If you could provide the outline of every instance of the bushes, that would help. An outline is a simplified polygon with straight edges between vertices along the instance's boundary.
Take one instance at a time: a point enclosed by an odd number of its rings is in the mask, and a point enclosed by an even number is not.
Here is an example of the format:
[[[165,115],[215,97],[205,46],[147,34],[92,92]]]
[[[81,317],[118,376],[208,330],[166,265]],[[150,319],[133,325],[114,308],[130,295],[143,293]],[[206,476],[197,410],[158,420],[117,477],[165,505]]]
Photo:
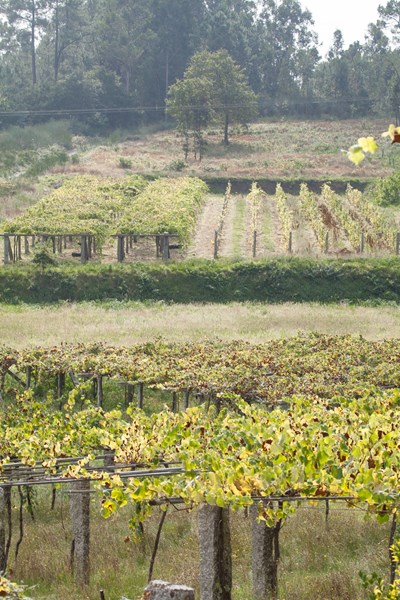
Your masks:
[[[290,258],[277,260],[237,262],[211,261],[188,261],[167,264],[97,265],[50,267],[43,272],[31,265],[10,266],[0,269],[0,301],[10,303],[26,302],[31,303],[56,302],[61,300],[78,301],[89,301],[110,299],[123,300],[161,300],[180,303],[249,301],[262,302],[309,301],[328,302],[348,301],[353,303],[369,301],[385,301],[400,302],[400,263],[397,259],[377,260],[323,260]]]
[[[383,206],[396,206],[400,205],[400,173],[396,173],[380,180],[379,179],[373,188],[372,193],[377,203]]]

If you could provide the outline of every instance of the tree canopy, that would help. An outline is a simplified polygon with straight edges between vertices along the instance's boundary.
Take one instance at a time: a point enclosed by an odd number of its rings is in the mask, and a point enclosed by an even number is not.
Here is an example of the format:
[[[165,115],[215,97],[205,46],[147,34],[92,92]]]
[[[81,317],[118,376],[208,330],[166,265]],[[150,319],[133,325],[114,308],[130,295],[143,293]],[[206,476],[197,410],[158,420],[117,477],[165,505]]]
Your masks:
[[[241,71],[244,80],[258,97],[262,115],[309,115],[358,116],[391,112],[394,117],[399,105],[400,79],[400,0],[388,0],[379,6],[376,22],[369,25],[364,39],[347,46],[341,30],[336,31],[328,55],[321,56],[311,12],[303,8],[299,0],[144,0],[0,0],[0,97],[9,114],[2,116],[2,125],[46,119],[50,110],[66,116],[72,114],[88,126],[118,125],[163,119],[168,89],[186,76],[188,69],[198,70],[190,76],[204,79],[195,60],[197,54],[225,51]],[[226,116],[229,122],[242,116],[225,110],[218,117],[223,127]],[[22,119],[18,111],[31,111],[31,115]],[[123,115],[115,109],[125,109]],[[219,89],[225,85],[221,79]]]

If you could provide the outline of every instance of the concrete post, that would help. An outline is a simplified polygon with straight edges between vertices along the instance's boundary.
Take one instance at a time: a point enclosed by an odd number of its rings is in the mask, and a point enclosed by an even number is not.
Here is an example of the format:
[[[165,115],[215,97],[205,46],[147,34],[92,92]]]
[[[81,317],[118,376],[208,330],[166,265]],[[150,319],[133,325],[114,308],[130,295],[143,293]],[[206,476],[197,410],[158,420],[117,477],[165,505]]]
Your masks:
[[[78,583],[88,584],[90,575],[90,559],[89,555],[90,543],[90,481],[86,480],[75,481],[71,486],[71,493],[70,506],[71,522],[73,537],[73,543],[72,564],[75,578]]]
[[[253,594],[255,599],[260,600],[268,600],[275,597],[277,582],[277,567],[275,559],[275,549],[274,545],[275,529],[266,526],[265,522],[258,520],[258,507],[253,505],[250,509],[250,513],[252,521],[252,566]]]
[[[232,584],[232,570],[231,547],[229,515],[229,509],[226,509],[210,505],[203,505],[199,511],[199,533],[200,555],[200,590],[201,600],[231,600]]]
[[[0,488],[0,573],[4,573],[7,567],[6,562],[6,509],[5,492],[4,488]]]

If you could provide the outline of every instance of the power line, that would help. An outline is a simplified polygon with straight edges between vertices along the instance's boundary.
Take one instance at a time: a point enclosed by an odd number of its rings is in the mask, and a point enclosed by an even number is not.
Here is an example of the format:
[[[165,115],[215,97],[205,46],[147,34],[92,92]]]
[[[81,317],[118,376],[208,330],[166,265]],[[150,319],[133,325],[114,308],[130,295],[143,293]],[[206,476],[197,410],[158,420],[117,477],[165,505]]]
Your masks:
[[[0,117],[18,117],[64,115],[85,114],[125,114],[141,112],[162,112],[169,111],[167,106],[154,106],[118,107],[89,108],[53,109],[25,109],[10,111],[0,111]],[[356,98],[351,96],[350,98],[318,99],[303,99],[274,102],[270,102],[270,106],[276,109],[286,109],[287,107],[320,105],[329,104],[342,105],[348,103],[354,104],[371,103],[373,100],[363,97]],[[239,104],[203,105],[191,104],[178,106],[182,110],[204,110],[205,108],[214,110],[235,109],[241,109],[254,107],[256,102],[249,104]],[[268,100],[268,96],[259,96],[259,100]]]

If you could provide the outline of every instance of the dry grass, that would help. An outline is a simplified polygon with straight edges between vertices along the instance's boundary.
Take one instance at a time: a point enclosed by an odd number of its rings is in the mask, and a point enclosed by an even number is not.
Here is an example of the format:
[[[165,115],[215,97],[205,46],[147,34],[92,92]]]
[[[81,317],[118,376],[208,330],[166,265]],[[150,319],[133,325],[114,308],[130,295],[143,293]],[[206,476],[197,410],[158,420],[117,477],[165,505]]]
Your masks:
[[[154,339],[159,336],[172,341],[193,341],[206,338],[218,338],[224,340],[242,339],[257,343],[265,340],[290,336],[302,332],[318,331],[329,334],[348,334],[361,335],[368,339],[374,340],[400,336],[400,307],[394,306],[368,307],[359,306],[285,303],[278,305],[257,304],[201,305],[177,305],[129,303],[115,303],[107,304],[65,304],[54,307],[8,306],[0,305],[0,340],[4,344],[20,348],[33,345],[51,345],[63,342],[81,342],[104,341],[111,344],[122,345]]]
[[[382,176],[393,171],[393,166],[389,166],[388,157],[397,150],[388,148],[385,158],[377,157],[370,163],[356,167],[341,154],[341,148],[347,149],[363,134],[379,136],[387,127],[386,120],[373,120],[356,119],[343,121],[283,121],[252,124],[246,131],[234,130],[229,148],[221,143],[222,134],[218,131],[209,131],[205,136],[208,143],[206,154],[201,164],[190,157],[185,173],[195,175],[212,175],[261,178],[300,177],[343,177],[350,178]],[[132,161],[132,171],[136,173],[171,173],[171,162],[183,157],[181,138],[172,130],[149,134],[136,135],[128,141],[110,146],[102,146],[90,150],[81,156],[80,164],[53,168],[52,173],[87,174],[122,176],[125,172],[120,166],[118,157],[122,156]]]
[[[49,510],[50,492],[41,489],[35,511],[36,521],[32,522],[29,516],[25,515],[25,536],[17,563],[12,558],[11,563],[14,579],[36,585],[30,595],[37,600],[98,600],[100,589],[105,589],[106,600],[118,600],[123,596],[135,600],[144,589],[149,562],[159,518],[159,512],[146,524],[144,544],[137,546],[129,540],[128,521],[133,507],[126,507],[106,522],[99,515],[99,496],[92,496],[91,547],[91,585],[80,589],[73,582],[70,571],[69,558],[71,539],[68,496],[59,494],[54,512]],[[363,596],[358,575],[359,570],[369,573],[375,571],[385,576],[389,570],[388,547],[388,525],[378,525],[375,520],[365,520],[363,514],[336,504],[331,507],[328,529],[325,524],[324,511],[315,507],[301,507],[285,524],[281,533],[281,561],[279,567],[280,600],[352,600]],[[198,568],[197,513],[176,512],[170,509],[164,527],[153,577],[193,586],[198,590]],[[249,519],[241,512],[231,513],[233,556],[233,600],[249,600],[253,597],[251,591],[251,528]],[[18,537],[16,514],[13,549]]]

